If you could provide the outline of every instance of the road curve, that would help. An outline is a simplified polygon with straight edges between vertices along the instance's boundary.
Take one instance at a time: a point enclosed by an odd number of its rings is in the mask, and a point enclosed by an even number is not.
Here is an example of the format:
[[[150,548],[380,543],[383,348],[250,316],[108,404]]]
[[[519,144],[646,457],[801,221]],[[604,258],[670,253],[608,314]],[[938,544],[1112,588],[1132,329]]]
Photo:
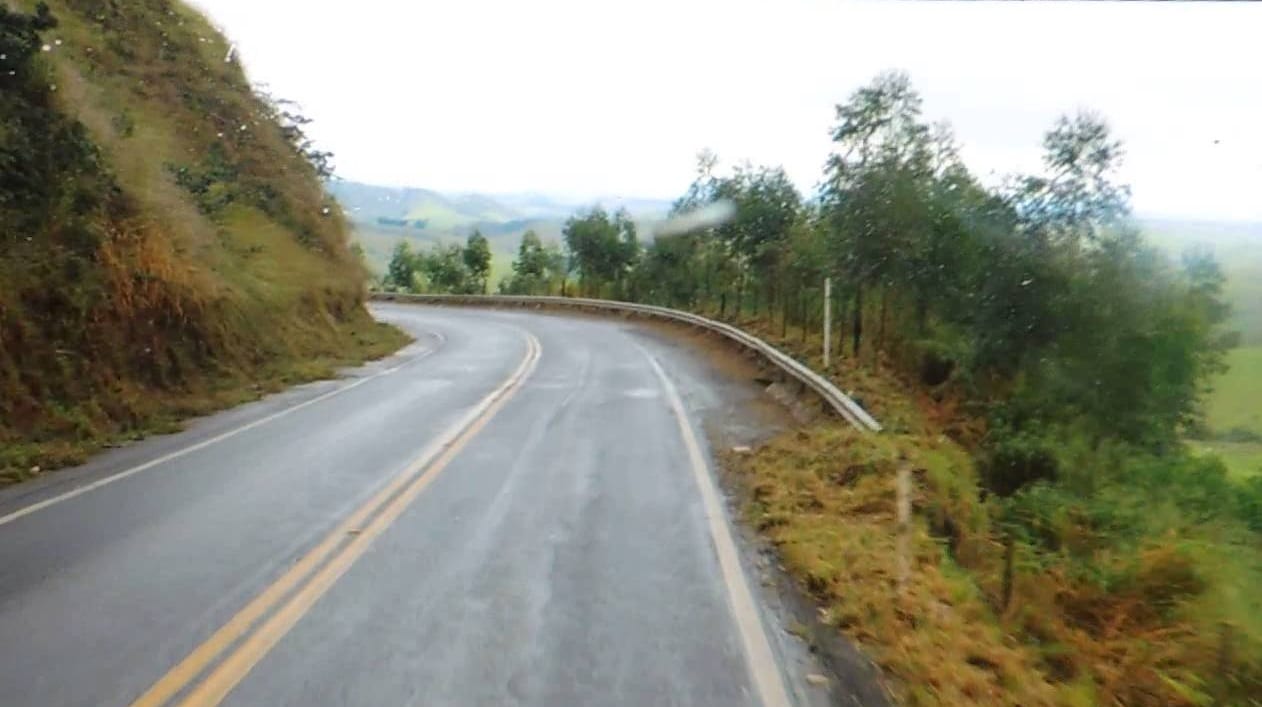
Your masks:
[[[624,322],[537,314],[377,304],[375,314],[411,331],[418,342],[393,359],[196,422],[185,432],[111,451],[87,465],[0,493],[0,674],[6,705],[232,704],[237,705],[783,705],[819,700],[785,665],[785,641],[744,572],[710,473],[696,405],[724,397],[678,349]]]

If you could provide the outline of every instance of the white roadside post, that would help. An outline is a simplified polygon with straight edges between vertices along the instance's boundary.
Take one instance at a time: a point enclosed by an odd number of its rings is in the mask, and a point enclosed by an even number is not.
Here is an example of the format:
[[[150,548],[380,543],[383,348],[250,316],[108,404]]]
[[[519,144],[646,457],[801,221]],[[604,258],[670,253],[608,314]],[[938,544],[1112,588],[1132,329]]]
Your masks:
[[[830,364],[831,344],[831,277],[826,277],[824,285],[824,328],[823,351],[823,360],[824,368],[827,369]]]
[[[896,501],[897,523],[896,555],[897,567],[897,585],[900,593],[904,593],[909,583],[911,572],[911,469],[908,461],[902,460],[896,471]]]

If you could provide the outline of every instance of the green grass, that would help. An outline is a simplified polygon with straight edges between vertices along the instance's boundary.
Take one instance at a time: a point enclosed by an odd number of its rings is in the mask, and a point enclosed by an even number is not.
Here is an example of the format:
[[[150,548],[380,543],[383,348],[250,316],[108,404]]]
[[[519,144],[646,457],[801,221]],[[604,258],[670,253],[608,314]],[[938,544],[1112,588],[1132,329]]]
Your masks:
[[[1209,425],[1215,432],[1224,433],[1236,429],[1247,430],[1262,436],[1262,346],[1239,347],[1230,352],[1227,361],[1230,369],[1214,383],[1214,391],[1210,399],[1207,411]]]
[[[1230,477],[1237,480],[1241,480],[1253,476],[1262,475],[1262,443],[1245,443],[1214,441],[1196,441],[1192,443],[1194,449],[1202,453],[1211,453],[1217,455],[1226,466]]]
[[[1214,389],[1207,403],[1207,422],[1210,429],[1210,439],[1194,441],[1194,449],[1219,455],[1234,478],[1244,478],[1262,473],[1262,439],[1248,440],[1242,438],[1249,432],[1262,438],[1262,346],[1249,346],[1235,349],[1229,353],[1227,361],[1229,368],[1214,384]]]

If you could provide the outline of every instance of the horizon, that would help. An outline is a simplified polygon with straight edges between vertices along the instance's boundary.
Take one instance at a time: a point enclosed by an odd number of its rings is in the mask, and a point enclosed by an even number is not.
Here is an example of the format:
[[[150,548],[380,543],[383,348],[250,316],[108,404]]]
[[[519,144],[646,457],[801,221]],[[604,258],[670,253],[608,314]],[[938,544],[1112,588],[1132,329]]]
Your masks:
[[[581,209],[593,206],[603,206],[602,200],[613,199],[662,202],[667,206],[678,197],[667,198],[639,195],[595,195],[590,197],[572,196],[541,191],[501,192],[470,190],[456,190],[411,184],[405,185],[374,183],[337,176],[334,180],[370,187],[402,191],[407,190],[416,190],[434,193],[444,197],[476,196],[494,198],[514,197],[518,198],[531,197],[545,198],[560,204]],[[1227,217],[1169,215],[1156,212],[1142,212],[1135,210],[1130,216],[1137,221],[1167,221],[1187,223],[1216,224],[1262,225],[1262,217],[1238,219]]]

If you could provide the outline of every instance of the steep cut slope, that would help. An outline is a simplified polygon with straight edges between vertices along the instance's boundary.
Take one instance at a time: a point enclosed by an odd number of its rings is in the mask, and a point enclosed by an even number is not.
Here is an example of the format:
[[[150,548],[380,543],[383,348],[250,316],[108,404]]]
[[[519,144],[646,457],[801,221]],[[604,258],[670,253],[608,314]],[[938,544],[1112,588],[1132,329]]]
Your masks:
[[[373,323],[363,307],[365,269],[347,250],[347,225],[318,178],[319,154],[312,154],[291,117],[253,92],[227,41],[197,12],[172,0],[57,0],[47,3],[0,1],[0,473],[9,479],[81,458],[85,451],[111,439],[144,432],[182,415],[239,400],[250,392],[325,373],[330,365],[385,353],[401,344],[402,335]]]

